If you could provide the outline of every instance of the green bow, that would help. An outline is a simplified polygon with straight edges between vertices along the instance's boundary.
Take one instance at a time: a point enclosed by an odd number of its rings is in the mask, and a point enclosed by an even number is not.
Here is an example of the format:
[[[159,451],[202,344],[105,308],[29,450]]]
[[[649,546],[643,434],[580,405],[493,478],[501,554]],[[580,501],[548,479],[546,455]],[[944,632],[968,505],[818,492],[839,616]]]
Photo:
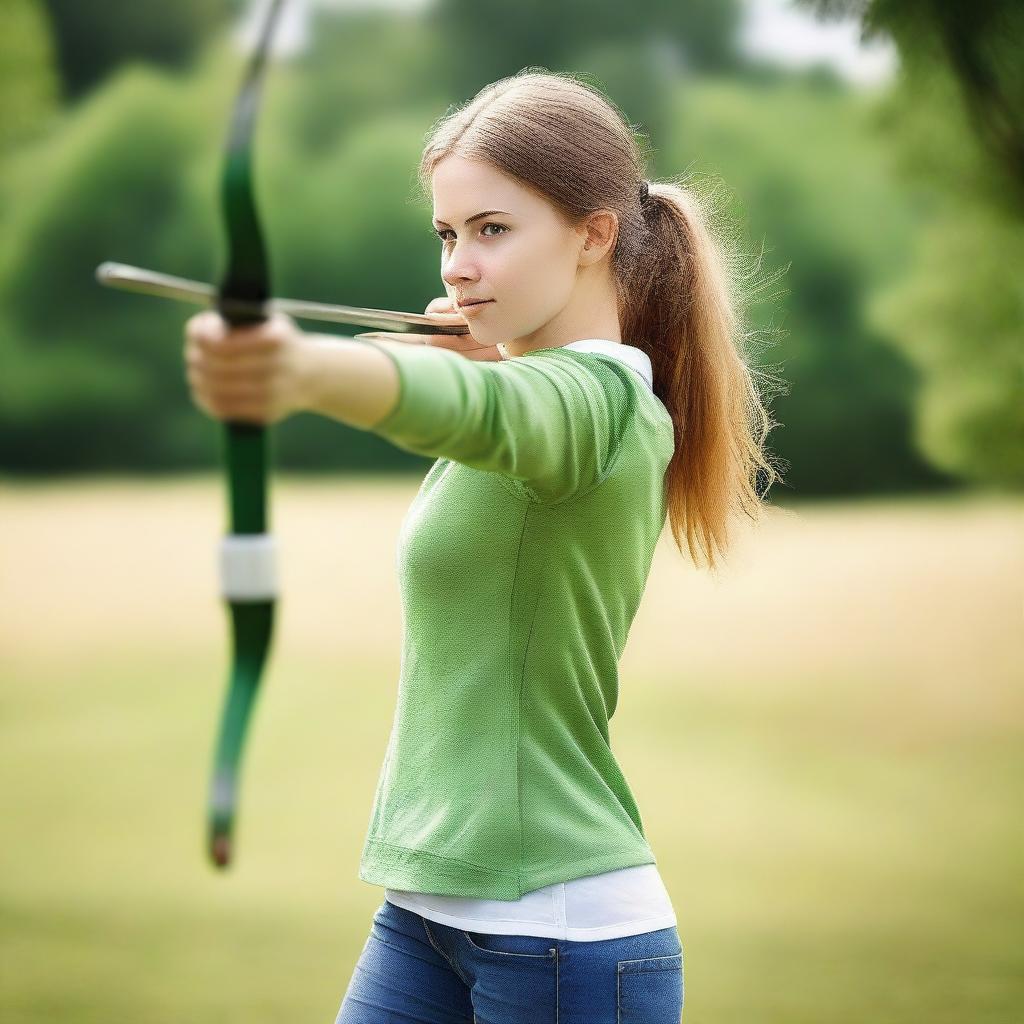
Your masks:
[[[234,652],[230,681],[215,753],[209,804],[208,851],[214,863],[223,868],[231,861],[232,831],[237,801],[239,768],[246,732],[271,640],[277,587],[274,538],[267,531],[267,439],[265,426],[244,422],[225,423],[225,460],[229,479],[231,532],[221,544],[221,593],[230,606]],[[273,0],[233,111],[222,183],[222,199],[228,250],[227,268],[215,299],[219,313],[232,327],[266,321],[265,305],[270,297],[270,271],[252,187],[252,140],[262,75],[273,31],[283,0]]]
[[[220,551],[221,593],[229,604],[234,648],[231,676],[215,751],[209,803],[208,852],[217,867],[224,867],[231,861],[233,825],[237,802],[239,769],[248,725],[271,640],[277,588],[274,539],[267,531],[267,428],[248,422],[226,422],[224,433],[224,460],[228,474],[231,533],[223,538]],[[222,183],[222,195],[228,254],[226,271],[219,287],[113,262],[102,263],[95,272],[100,284],[216,308],[227,322],[234,326],[264,322],[272,312],[281,312],[305,319],[361,325],[397,332],[412,331],[429,334],[467,334],[467,324],[441,324],[422,314],[285,299],[271,299],[268,260],[253,193],[251,148],[261,81],[269,47],[283,0],[273,0],[233,109]]]

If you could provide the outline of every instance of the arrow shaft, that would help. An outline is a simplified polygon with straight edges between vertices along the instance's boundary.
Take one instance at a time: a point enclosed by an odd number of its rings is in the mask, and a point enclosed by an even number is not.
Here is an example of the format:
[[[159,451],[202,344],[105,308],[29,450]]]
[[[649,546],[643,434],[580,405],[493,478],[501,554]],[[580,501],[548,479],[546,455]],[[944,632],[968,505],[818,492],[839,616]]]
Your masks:
[[[258,320],[262,311],[281,312],[300,319],[364,326],[397,332],[459,335],[469,333],[467,324],[442,325],[423,314],[274,297],[261,303],[248,304],[245,300],[235,300],[234,307]],[[97,267],[96,276],[99,283],[124,290],[187,302],[206,307],[212,307],[216,301],[216,290],[213,285],[114,262],[106,262]]]

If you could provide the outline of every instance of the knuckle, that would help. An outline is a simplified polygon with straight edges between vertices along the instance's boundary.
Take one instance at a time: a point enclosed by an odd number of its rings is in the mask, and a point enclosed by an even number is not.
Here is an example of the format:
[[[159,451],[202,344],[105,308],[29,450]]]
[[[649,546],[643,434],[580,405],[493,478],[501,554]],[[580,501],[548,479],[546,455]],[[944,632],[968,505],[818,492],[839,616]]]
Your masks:
[[[290,315],[280,311],[275,311],[271,316],[268,323],[275,337],[281,337],[286,336],[295,329],[295,321]]]
[[[186,324],[187,333],[191,336],[201,337],[210,336],[222,333],[223,322],[219,314],[211,310],[205,310],[191,316]]]

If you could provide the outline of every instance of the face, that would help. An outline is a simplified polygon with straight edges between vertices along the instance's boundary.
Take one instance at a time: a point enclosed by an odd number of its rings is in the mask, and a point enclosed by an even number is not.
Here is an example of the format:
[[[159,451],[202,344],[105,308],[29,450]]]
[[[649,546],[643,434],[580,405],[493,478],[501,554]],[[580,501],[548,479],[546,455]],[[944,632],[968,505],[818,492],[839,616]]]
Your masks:
[[[451,300],[490,299],[486,304],[460,310],[467,316],[472,337],[483,345],[512,340],[544,344],[545,330],[570,306],[578,280],[581,256],[588,235],[566,223],[550,202],[487,163],[452,155],[441,161],[433,171],[433,226],[441,238],[441,275]]]

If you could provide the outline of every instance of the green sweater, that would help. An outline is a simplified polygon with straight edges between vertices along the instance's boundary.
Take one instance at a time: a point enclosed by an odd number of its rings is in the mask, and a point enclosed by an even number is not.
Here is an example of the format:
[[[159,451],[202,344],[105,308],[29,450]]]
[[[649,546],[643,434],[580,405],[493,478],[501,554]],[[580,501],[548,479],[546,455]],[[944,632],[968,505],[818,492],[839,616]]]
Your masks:
[[[401,380],[398,404],[370,429],[404,450],[436,458],[401,524],[397,561],[404,630],[396,712],[377,786],[359,871],[362,880],[394,889],[511,901],[546,884],[655,861],[635,801],[611,749],[608,725],[618,701],[618,664],[647,579],[666,513],[664,475],[674,449],[673,420],[642,378],[614,357],[563,348],[539,349],[507,361],[473,361],[450,350],[401,342],[366,340],[391,356]]]

